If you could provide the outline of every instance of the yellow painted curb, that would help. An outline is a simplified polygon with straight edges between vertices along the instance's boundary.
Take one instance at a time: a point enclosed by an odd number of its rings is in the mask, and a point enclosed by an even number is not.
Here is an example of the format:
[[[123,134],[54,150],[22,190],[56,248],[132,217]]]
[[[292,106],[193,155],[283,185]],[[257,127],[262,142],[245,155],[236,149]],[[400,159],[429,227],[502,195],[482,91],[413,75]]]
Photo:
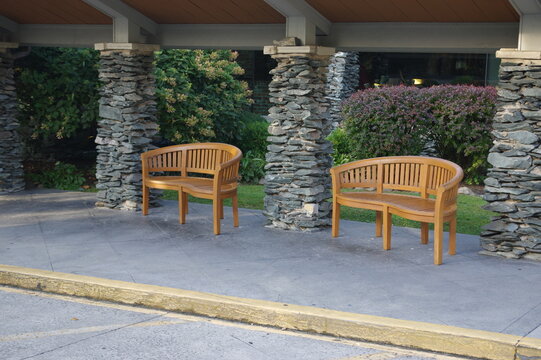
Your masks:
[[[336,311],[318,308],[212,294],[158,286],[141,284],[6,265],[0,265],[0,284],[5,285],[66,295],[70,295],[166,310],[248,323],[329,335],[339,337],[387,344],[456,355],[492,360],[529,359],[541,360],[541,340],[537,339],[463,328]]]

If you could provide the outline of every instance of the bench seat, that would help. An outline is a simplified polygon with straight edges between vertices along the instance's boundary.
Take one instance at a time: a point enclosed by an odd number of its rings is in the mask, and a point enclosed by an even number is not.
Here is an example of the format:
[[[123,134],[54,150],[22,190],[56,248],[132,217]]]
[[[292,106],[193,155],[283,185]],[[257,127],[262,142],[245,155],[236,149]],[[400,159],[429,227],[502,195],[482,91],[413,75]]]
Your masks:
[[[195,193],[212,195],[214,190],[213,185],[214,180],[207,178],[188,177],[176,176],[149,176],[146,181],[147,186],[157,188],[161,186],[173,187],[175,189],[182,187],[183,191],[189,193]],[[219,192],[223,194],[236,191],[237,187],[236,184],[226,184],[220,187]]]
[[[425,199],[418,196],[402,194],[392,193],[360,192],[342,192],[341,194],[337,195],[340,203],[347,206],[347,202],[352,202],[350,206],[367,204],[366,206],[372,205],[374,208],[370,210],[377,210],[382,211],[385,206],[387,206],[391,212],[403,210],[421,216],[433,217],[435,213],[435,199]],[[451,214],[452,209],[448,209],[446,213]]]

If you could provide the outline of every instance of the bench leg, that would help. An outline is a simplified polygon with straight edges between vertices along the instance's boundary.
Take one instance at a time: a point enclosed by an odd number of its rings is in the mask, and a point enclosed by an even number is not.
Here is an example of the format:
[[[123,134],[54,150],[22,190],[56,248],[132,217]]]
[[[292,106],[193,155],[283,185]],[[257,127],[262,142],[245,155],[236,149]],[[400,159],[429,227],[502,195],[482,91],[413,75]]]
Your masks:
[[[185,193],[181,190],[179,190],[178,193],[179,213],[179,223],[181,224],[185,224],[186,214],[186,210],[187,210],[186,206],[186,202],[187,194]]]
[[[434,264],[439,266],[442,262],[442,258],[443,238],[443,219],[436,219],[434,226]]]
[[[430,224],[422,222],[424,223],[421,223],[421,244],[428,244],[429,230],[429,225]]]
[[[375,233],[376,237],[381,237],[382,235],[383,217],[383,212],[381,211],[376,211],[376,229]]]
[[[149,207],[149,202],[150,190],[147,186],[143,185],[143,189],[142,208],[142,212],[145,217],[148,213]]]
[[[392,216],[388,211],[388,209],[384,209],[382,217],[383,217],[383,246],[384,250],[390,250],[391,248],[391,244],[392,222]]]
[[[449,225],[449,255],[455,255],[456,253],[456,215],[450,220]]]
[[[332,220],[332,237],[337,237],[339,233],[340,210],[340,204],[339,204],[335,201],[333,201]]]
[[[235,194],[232,199],[232,207],[234,223],[234,227],[238,227],[239,226],[238,207],[238,198],[237,194]]]
[[[224,219],[224,214],[223,205],[224,207],[223,203],[223,199],[221,199],[219,200],[220,204],[220,219]]]
[[[188,194],[185,193],[183,198],[184,204],[183,202],[184,213],[185,215],[189,213],[188,198]]]
[[[220,201],[218,198],[214,198],[213,201],[213,214],[214,234],[219,236],[220,232]]]

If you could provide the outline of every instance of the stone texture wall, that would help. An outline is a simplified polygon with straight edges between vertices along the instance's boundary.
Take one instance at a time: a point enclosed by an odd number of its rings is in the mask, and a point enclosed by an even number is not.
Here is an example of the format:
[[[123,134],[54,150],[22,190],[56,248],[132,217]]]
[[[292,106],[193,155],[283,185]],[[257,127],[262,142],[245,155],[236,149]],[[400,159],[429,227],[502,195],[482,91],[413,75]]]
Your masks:
[[[489,203],[485,208],[499,213],[491,223],[484,227],[485,231],[481,234],[481,244],[485,254],[517,258],[523,257],[541,260],[541,95],[541,60],[509,59],[503,58],[500,69],[499,98],[498,112],[494,120],[494,145],[489,154],[488,161],[493,167],[489,172],[485,184],[485,198]]]
[[[0,52],[0,193],[9,193],[24,190],[25,185],[22,158],[23,146],[18,133],[19,123],[16,118],[17,104],[16,90],[14,80],[13,57],[8,49],[4,52]]]
[[[337,52],[330,60],[327,84],[328,87],[327,92],[330,103],[330,107],[329,111],[334,129],[342,122],[342,118],[340,109],[342,101],[346,99],[359,89],[359,56],[357,52]]]
[[[141,167],[140,154],[150,149],[152,137],[157,133],[158,127],[156,120],[155,81],[153,73],[153,52],[120,51],[109,50],[101,52],[99,76],[102,83],[97,138],[97,154],[96,176],[98,183],[97,206],[103,206],[128,210],[135,210],[139,208],[142,196]]]
[[[273,105],[269,110],[270,120],[265,185],[265,212],[271,226],[285,229],[309,231],[330,225],[330,217],[331,203],[325,200],[331,197],[330,189],[331,143],[325,140],[331,129],[331,123],[327,113],[329,105],[326,95],[326,80],[328,61],[328,56],[318,56],[311,54],[273,54],[278,63],[277,67],[271,71],[274,80],[269,84],[270,100]]]

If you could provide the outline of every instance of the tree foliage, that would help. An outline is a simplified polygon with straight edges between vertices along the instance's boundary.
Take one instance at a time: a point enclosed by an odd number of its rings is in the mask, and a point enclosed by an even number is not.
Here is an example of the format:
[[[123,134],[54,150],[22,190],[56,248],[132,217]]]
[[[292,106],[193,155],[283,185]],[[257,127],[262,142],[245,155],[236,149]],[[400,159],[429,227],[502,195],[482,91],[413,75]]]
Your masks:
[[[240,115],[250,101],[247,83],[235,79],[245,71],[234,61],[238,54],[225,50],[164,50],[156,53],[156,75],[158,115],[162,136],[175,143],[210,141],[232,142],[239,139]],[[96,128],[98,116],[99,86],[98,73],[99,52],[89,49],[49,48],[34,48],[30,55],[17,62],[17,90],[19,101],[19,116],[24,139],[34,152],[42,150],[44,145],[55,143],[62,139],[70,139],[83,129]]]
[[[98,52],[88,49],[52,48],[34,48],[29,56],[18,61],[16,65],[17,92],[19,104],[19,118],[24,138],[28,146],[39,149],[43,143],[47,144],[59,139],[64,139],[73,136],[77,131],[95,126],[98,115],[99,84],[98,79]]]
[[[235,62],[237,54],[226,50],[164,50],[156,53],[156,76],[160,129],[162,136],[175,143],[185,143],[205,141],[213,141],[232,142],[239,137],[239,118],[243,109],[249,102],[250,91],[246,82],[240,81],[234,77],[243,74],[244,70]]]

